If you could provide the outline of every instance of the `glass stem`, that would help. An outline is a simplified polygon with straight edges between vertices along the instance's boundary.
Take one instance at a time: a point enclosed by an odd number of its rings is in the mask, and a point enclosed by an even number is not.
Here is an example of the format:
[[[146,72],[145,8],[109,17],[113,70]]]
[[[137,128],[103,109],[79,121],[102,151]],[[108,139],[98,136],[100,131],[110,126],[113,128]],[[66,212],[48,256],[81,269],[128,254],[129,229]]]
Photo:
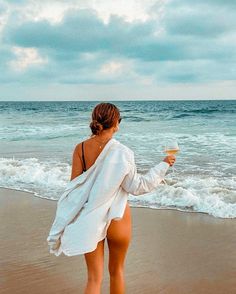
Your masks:
[[[175,174],[175,169],[172,165],[172,173],[174,177]]]

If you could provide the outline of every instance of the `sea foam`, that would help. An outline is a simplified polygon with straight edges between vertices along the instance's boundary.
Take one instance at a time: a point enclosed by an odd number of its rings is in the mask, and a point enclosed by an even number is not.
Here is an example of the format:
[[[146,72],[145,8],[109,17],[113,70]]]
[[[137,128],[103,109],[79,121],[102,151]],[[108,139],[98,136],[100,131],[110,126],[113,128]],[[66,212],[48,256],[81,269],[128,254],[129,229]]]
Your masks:
[[[152,192],[140,196],[129,195],[129,200],[132,206],[141,206],[154,208],[158,209],[169,208],[186,211],[199,212],[203,212],[215,217],[226,218],[236,218],[236,177],[229,178],[204,176],[203,178],[198,175],[191,176],[183,175],[173,179],[171,173],[166,176],[167,185],[161,184]],[[19,159],[11,158],[0,158],[0,186],[8,188],[19,189],[24,191],[33,192],[35,196],[54,200],[58,200],[67,184],[70,179],[71,165],[67,163],[61,163],[53,160],[49,161],[41,161],[36,158]]]

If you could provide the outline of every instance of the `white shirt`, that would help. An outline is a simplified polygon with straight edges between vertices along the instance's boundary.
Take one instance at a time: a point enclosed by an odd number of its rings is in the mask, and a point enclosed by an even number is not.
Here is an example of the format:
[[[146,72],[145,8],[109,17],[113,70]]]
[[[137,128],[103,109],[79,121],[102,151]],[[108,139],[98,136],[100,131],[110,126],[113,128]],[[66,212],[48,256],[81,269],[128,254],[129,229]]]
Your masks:
[[[112,219],[118,220],[122,218],[126,206],[129,193],[133,195],[141,195],[150,192],[158,186],[164,178],[170,164],[163,161],[151,168],[146,174],[142,175],[137,173],[134,156],[134,152],[129,148],[113,138],[108,141],[92,166],[83,173],[72,180],[68,183],[65,190],[57,202],[56,216],[50,230],[47,240],[50,250],[50,252],[58,256],[63,252],[66,256],[80,255],[95,250],[98,242],[106,237],[107,230]]]

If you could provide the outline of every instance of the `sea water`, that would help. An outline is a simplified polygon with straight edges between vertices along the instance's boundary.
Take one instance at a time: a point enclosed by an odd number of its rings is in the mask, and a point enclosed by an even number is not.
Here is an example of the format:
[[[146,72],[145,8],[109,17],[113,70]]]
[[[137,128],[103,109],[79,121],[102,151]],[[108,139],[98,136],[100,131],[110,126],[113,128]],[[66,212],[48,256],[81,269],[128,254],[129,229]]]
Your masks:
[[[166,155],[163,150],[164,139],[176,139],[181,150],[176,156],[175,171],[170,167],[166,176],[166,185],[162,184],[153,192],[140,196],[129,196],[130,206],[139,206],[157,209],[175,209],[193,212],[203,212],[219,218],[236,218],[236,212],[236,101],[231,100],[191,101],[111,101],[119,107],[123,118],[118,132],[113,137],[134,150],[137,169],[140,174],[144,174],[153,166],[163,160]],[[91,133],[89,126],[92,109],[99,101],[87,102],[82,101],[15,102],[0,102],[0,186],[10,188],[33,192],[35,196],[51,199],[58,200],[70,178],[71,172],[72,155],[75,145],[88,138]]]

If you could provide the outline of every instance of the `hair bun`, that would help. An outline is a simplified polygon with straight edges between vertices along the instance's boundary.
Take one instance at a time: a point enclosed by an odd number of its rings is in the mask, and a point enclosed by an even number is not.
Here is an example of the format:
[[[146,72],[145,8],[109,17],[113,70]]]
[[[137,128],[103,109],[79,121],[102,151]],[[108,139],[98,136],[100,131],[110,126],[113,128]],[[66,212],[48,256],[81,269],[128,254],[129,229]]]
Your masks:
[[[92,112],[91,119],[90,127],[92,132],[92,134],[98,135],[99,134],[104,130],[110,129],[111,128],[115,126],[120,117],[120,113],[118,108],[113,104],[108,102],[108,103],[103,102],[96,105]]]
[[[92,120],[91,124],[90,122],[90,127],[92,131],[93,134],[97,135],[101,133],[103,129],[103,125],[99,122],[96,120]]]

